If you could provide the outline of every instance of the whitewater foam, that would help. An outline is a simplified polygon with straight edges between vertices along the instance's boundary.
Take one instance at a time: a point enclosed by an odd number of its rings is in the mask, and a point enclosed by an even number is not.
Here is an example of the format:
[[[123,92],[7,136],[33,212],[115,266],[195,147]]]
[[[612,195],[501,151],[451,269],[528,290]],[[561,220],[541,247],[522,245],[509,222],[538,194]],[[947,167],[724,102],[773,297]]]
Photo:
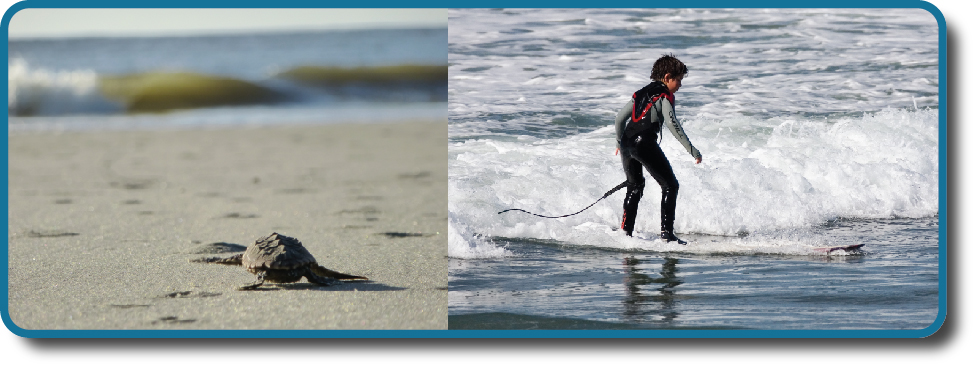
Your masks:
[[[8,113],[15,116],[32,116],[36,115],[51,116],[69,114],[103,113],[122,111],[122,105],[105,98],[98,89],[99,77],[94,71],[85,69],[69,70],[49,70],[42,68],[33,68],[24,59],[14,58],[8,62]]]
[[[709,240],[708,245],[677,250],[696,252],[747,252],[801,254],[810,253],[809,247],[830,245],[827,239],[817,239],[811,229],[838,218],[934,217],[938,212],[938,119],[936,110],[889,110],[832,120],[787,116],[765,119],[741,116],[722,120],[692,119],[685,121],[685,130],[705,157],[699,166],[667,132],[661,144],[681,184],[675,226],[678,232],[729,237],[727,241]],[[520,213],[497,214],[504,209],[519,208],[546,215],[562,215],[580,210],[625,179],[615,149],[611,125],[591,132],[551,140],[521,135],[515,139],[474,139],[450,145],[449,173],[450,223],[457,230],[450,242],[450,257],[489,256],[498,246],[484,240],[493,237],[548,239],[573,244],[668,251],[672,245],[656,243],[659,189],[649,180],[639,212],[636,240],[627,239],[615,229],[622,215],[622,192],[618,192],[580,215],[558,219],[543,219]]]
[[[778,116],[858,116],[860,111],[875,112],[885,108],[938,107],[937,22],[922,9],[503,9],[451,9],[449,34],[451,138],[466,138],[493,133],[513,125],[543,131],[552,129],[543,123],[573,113],[607,117],[625,104],[632,93],[650,82],[650,66],[662,53],[676,53],[690,70],[678,95],[678,113],[683,117],[726,119],[734,114],[770,118]]]
[[[616,193],[582,214],[563,219],[542,219],[518,212],[496,213],[514,207],[545,215],[564,215],[582,209],[624,179],[616,151],[612,125],[616,113],[637,89],[649,83],[652,62],[663,53],[675,53],[691,69],[677,97],[677,113],[691,141],[704,155],[699,166],[666,131],[661,144],[681,184],[675,224],[678,233],[714,236],[683,251],[803,254],[811,246],[826,246],[830,240],[817,237],[823,225],[842,218],[928,217],[938,215],[938,28],[935,19],[920,9],[453,9],[449,10],[449,182],[452,225],[480,235],[481,240],[520,238],[589,246],[666,250],[673,245],[659,242],[659,187],[649,178],[637,220],[636,239],[628,239],[616,230],[621,219],[623,191]],[[493,244],[467,243],[489,249]]]

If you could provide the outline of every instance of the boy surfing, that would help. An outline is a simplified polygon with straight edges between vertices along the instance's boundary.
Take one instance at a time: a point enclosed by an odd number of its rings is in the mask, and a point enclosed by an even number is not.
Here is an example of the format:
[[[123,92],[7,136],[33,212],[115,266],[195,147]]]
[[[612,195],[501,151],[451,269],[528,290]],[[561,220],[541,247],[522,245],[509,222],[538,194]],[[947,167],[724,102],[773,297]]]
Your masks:
[[[690,142],[676,117],[674,108],[675,102],[674,94],[679,90],[683,78],[688,72],[687,67],[672,54],[663,56],[654,63],[651,73],[652,82],[634,93],[632,98],[617,114],[615,124],[617,147],[626,177],[626,181],[607,192],[594,203],[575,213],[559,216],[549,216],[537,214],[521,209],[507,209],[497,213],[501,214],[510,211],[519,211],[543,218],[558,218],[572,216],[584,211],[623,187],[628,188],[624,201],[624,211],[621,227],[628,236],[632,236],[639,202],[642,197],[645,181],[642,169],[646,169],[661,187],[661,238],[667,242],[676,241],[680,244],[687,243],[674,235],[673,226],[675,218],[676,201],[679,185],[668,160],[662,151],[657,140],[664,124],[694,158],[698,165],[702,160],[702,155]]]
[[[626,184],[627,190],[623,205],[624,211],[621,227],[628,236],[632,236],[639,203],[646,182],[642,171],[644,167],[661,187],[661,238],[667,242],[676,241],[680,244],[687,243],[674,235],[673,228],[679,184],[673,172],[671,165],[659,146],[657,139],[658,133],[662,134],[662,126],[666,125],[674,136],[694,158],[698,165],[702,160],[702,154],[692,145],[676,117],[674,108],[675,104],[674,95],[682,85],[681,81],[688,72],[687,67],[673,55],[669,54],[661,57],[653,65],[651,75],[653,82],[634,93],[632,98],[617,114],[615,123],[617,146],[627,180]]]

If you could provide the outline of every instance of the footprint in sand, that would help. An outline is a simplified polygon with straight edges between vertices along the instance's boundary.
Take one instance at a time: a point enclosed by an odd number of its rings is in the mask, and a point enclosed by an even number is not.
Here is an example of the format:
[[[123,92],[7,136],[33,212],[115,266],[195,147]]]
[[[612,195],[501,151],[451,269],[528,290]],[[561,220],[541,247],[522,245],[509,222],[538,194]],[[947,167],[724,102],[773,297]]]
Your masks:
[[[386,232],[382,233],[377,233],[377,235],[383,235],[389,238],[396,238],[417,237],[430,237],[435,235],[433,234],[416,233],[398,232]]]
[[[432,173],[427,171],[422,171],[424,172],[412,173],[407,173],[399,174],[398,177],[400,179],[406,179],[411,180],[420,179],[424,178],[429,177],[433,174]]]
[[[242,219],[246,219],[257,218],[260,216],[253,214],[243,214],[235,212],[231,213],[229,213],[221,217],[222,218]]]
[[[191,253],[196,254],[210,254],[227,253],[242,252],[246,250],[246,246],[234,243],[218,242],[207,244],[196,249]]]
[[[151,306],[152,305],[142,304],[111,304],[110,307],[121,309],[143,308],[147,308]]]
[[[187,291],[176,291],[178,292],[169,293],[161,296],[158,298],[177,298],[175,299],[184,298],[201,298],[214,297],[222,295],[222,293],[201,292]]]
[[[197,320],[193,319],[181,319],[177,316],[167,316],[157,319],[159,320],[151,321],[153,325],[161,323],[174,325],[179,324],[193,323]]]
[[[76,236],[81,234],[79,233],[71,232],[59,230],[30,230],[25,233],[26,237],[35,238],[50,238],[61,237]]]

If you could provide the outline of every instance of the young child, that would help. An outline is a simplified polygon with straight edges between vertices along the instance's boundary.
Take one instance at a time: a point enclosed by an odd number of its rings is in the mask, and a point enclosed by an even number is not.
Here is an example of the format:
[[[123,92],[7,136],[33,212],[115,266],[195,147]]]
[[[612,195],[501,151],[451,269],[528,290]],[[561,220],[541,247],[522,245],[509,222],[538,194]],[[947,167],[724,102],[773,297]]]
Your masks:
[[[692,145],[675,116],[674,103],[674,95],[682,85],[681,81],[688,72],[687,67],[673,55],[663,55],[653,64],[651,77],[654,81],[633,94],[633,98],[618,112],[615,123],[617,144],[628,183],[626,196],[623,204],[624,212],[621,227],[628,236],[632,236],[639,203],[646,183],[641,169],[645,168],[661,187],[661,238],[667,242],[676,241],[680,244],[687,244],[672,233],[679,185],[668,160],[658,145],[657,136],[661,131],[664,124],[699,164],[702,160],[701,153]]]

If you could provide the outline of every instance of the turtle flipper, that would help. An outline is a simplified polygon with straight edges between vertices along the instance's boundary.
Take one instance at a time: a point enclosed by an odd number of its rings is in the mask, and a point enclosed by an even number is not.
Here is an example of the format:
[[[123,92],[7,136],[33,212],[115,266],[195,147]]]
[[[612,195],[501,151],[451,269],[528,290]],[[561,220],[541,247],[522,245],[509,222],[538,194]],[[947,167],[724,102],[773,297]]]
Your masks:
[[[341,284],[342,282],[335,278],[318,274],[311,266],[304,275],[310,282],[321,285],[326,286]]]
[[[242,261],[243,253],[228,257],[211,257],[192,260],[192,262],[205,263],[214,263],[230,265],[242,265]]]
[[[243,291],[253,290],[257,288],[263,284],[264,283],[267,272],[265,271],[261,271],[257,273],[258,278],[255,284],[247,285],[238,288],[238,290]]]
[[[321,276],[342,280],[368,280],[368,278],[362,276],[358,276],[346,274],[334,271],[326,268],[316,264],[310,266],[311,273]]]

